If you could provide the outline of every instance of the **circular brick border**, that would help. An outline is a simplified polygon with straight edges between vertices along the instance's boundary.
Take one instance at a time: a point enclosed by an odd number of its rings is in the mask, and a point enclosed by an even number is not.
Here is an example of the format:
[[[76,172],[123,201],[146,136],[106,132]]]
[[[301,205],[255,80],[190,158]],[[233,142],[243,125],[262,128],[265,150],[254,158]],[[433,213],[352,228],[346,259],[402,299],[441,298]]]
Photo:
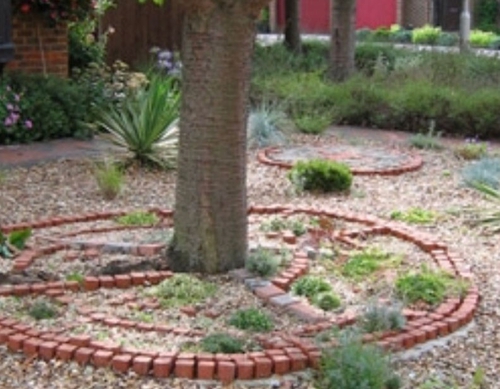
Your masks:
[[[305,324],[289,333],[281,332],[255,336],[265,349],[261,352],[251,352],[243,354],[228,354],[156,352],[123,348],[119,345],[95,340],[86,335],[67,336],[62,333],[42,332],[9,317],[0,317],[0,344],[5,344],[12,352],[22,352],[29,356],[49,360],[54,358],[64,361],[75,361],[80,364],[90,363],[97,367],[111,367],[115,372],[124,373],[131,370],[140,375],[152,375],[158,378],[174,375],[181,378],[216,379],[225,382],[263,378],[318,367],[321,354],[320,348],[311,341],[310,336],[335,326],[340,328],[356,323],[356,316],[348,313],[341,314],[331,320],[325,320],[318,310],[307,303],[301,302],[288,293],[291,283],[308,272],[311,260],[307,253],[296,250],[290,266],[270,281],[256,278],[242,269],[231,272],[233,277],[242,281],[260,298],[267,304],[275,305],[300,318]],[[349,242],[355,237],[371,234],[386,234],[411,242],[430,255],[439,268],[472,283],[472,276],[461,257],[433,236],[410,229],[404,224],[349,212],[303,207],[288,207],[284,205],[250,206],[248,214],[304,214],[342,219],[362,224],[366,226],[355,230],[337,232],[332,238]],[[463,299],[449,298],[431,312],[407,310],[403,312],[407,319],[406,326],[400,331],[386,332],[375,337],[370,334],[364,337],[364,342],[373,342],[387,350],[395,351],[409,348],[435,338],[448,335],[471,321],[480,301],[480,296],[477,287],[471,284]],[[0,286],[0,296],[21,296],[45,294],[62,304],[71,303],[70,292],[85,290],[89,291],[101,288],[126,288],[144,284],[156,284],[173,275],[169,270],[94,277],[86,276],[82,285],[74,281],[64,281]],[[79,308],[79,313],[90,321],[107,325],[142,331],[172,332],[187,335],[191,329],[173,328],[133,322],[100,314],[87,309]],[[40,228],[87,221],[107,219],[125,214],[125,212],[104,212],[67,217],[60,217],[29,223],[21,223],[1,228],[4,233],[24,228]],[[67,244],[59,242],[48,246],[24,251],[14,260],[13,271],[22,271],[39,257],[67,248]],[[150,209],[160,217],[171,218],[173,210]],[[137,249],[135,253],[149,255],[158,251]],[[290,242],[290,237],[282,236],[282,240]]]
[[[421,168],[423,164],[423,160],[419,155],[412,153],[407,154],[409,160],[408,162],[397,167],[379,169],[375,167],[371,167],[367,166],[362,168],[352,167],[351,172],[356,175],[397,175],[417,170]],[[258,161],[264,164],[288,169],[292,168],[293,164],[286,162],[277,160],[272,157],[272,153],[273,153],[283,149],[280,147],[269,147],[259,151],[257,155]],[[337,161],[342,163],[342,160]]]

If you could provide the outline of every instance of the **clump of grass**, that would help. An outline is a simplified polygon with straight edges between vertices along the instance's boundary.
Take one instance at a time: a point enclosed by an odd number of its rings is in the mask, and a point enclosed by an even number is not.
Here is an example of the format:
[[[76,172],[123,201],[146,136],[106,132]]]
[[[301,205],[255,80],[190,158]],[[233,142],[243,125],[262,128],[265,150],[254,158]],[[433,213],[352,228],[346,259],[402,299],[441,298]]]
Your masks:
[[[494,189],[499,189],[500,185],[500,158],[485,158],[478,161],[473,162],[467,165],[462,171],[462,176],[466,185],[473,187],[477,185],[484,185]]]
[[[339,308],[341,305],[341,299],[335,293],[331,292],[322,292],[315,295],[312,300],[313,305],[314,305],[325,311],[330,311]]]
[[[247,133],[248,147],[253,148],[258,148],[285,144],[287,140],[286,131],[290,126],[289,122],[284,111],[275,105],[262,103],[259,107],[252,109],[249,115],[247,127]]]
[[[389,306],[377,304],[368,304],[359,320],[360,327],[367,333],[380,332],[391,330],[400,330],[405,326],[406,320],[402,313],[400,306]]]
[[[96,164],[94,170],[94,176],[96,180],[98,186],[103,196],[107,200],[113,200],[119,195],[123,188],[124,182],[124,175],[122,171],[118,166],[118,165],[111,161],[107,160],[100,164]]]
[[[128,226],[143,226],[154,225],[159,222],[158,216],[155,214],[150,212],[136,211],[138,212],[133,212],[117,218],[116,221],[117,223]]]
[[[203,300],[214,295],[216,291],[217,287],[215,284],[203,281],[191,275],[185,274],[175,274],[174,276],[161,282],[160,284],[150,289],[147,293],[157,297],[163,306],[172,307],[176,307],[190,305],[198,303]]]
[[[435,212],[426,210],[418,207],[414,207],[416,208],[412,208],[405,212],[399,211],[394,211],[390,214],[390,218],[394,220],[398,220],[403,221],[410,223],[417,224],[425,224],[434,222],[436,220],[437,216]]]
[[[251,253],[248,258],[246,262],[246,269],[253,273],[258,275],[262,277],[268,277],[276,274],[280,261],[278,257],[270,250],[260,247],[258,247],[255,252]]]
[[[392,255],[375,248],[367,248],[367,249],[354,253],[344,265],[342,269],[342,274],[347,277],[357,279],[370,275],[382,267],[382,263],[396,258]]]
[[[36,320],[42,320],[51,319],[57,316],[58,312],[56,308],[51,304],[44,300],[36,300],[30,308],[28,314]]]
[[[485,143],[469,142],[462,145],[458,146],[454,149],[454,155],[461,159],[468,160],[477,160],[486,157],[487,153],[487,147]]]
[[[248,309],[242,309],[237,311],[233,314],[229,320],[229,324],[243,330],[248,330],[258,332],[267,332],[272,330],[274,326],[272,321],[270,317],[266,314],[260,310],[255,308],[250,308]]]
[[[292,293],[299,296],[303,296],[311,299],[315,296],[321,293],[326,292],[331,292],[332,288],[331,284],[324,279],[320,277],[312,275],[307,275],[300,278],[292,284],[291,289]]]
[[[440,142],[441,133],[434,130],[433,125],[431,127],[427,133],[419,133],[414,135],[409,138],[409,142],[411,146],[419,149],[430,150],[439,150],[443,149],[443,145]]]
[[[225,333],[215,333],[205,337],[201,341],[201,348],[204,352],[217,353],[224,353],[229,354],[240,353],[244,352],[245,344],[242,340]]]
[[[83,284],[84,280],[84,275],[80,273],[76,272],[75,272],[68,274],[66,277],[66,281],[75,281],[81,284]]]

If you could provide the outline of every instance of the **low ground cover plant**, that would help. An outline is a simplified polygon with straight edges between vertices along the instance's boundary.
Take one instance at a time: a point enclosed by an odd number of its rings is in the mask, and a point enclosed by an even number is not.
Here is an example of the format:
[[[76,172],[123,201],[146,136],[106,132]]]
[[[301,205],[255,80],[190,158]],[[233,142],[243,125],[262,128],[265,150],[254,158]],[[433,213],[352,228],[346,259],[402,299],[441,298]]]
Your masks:
[[[376,248],[368,248],[361,251],[355,252],[342,267],[342,275],[349,278],[358,279],[368,276],[380,269],[389,262],[394,262],[397,258],[390,254],[382,251]]]
[[[477,140],[473,139],[471,140],[467,140],[465,144],[457,146],[454,150],[454,154],[459,158],[467,160],[476,160],[487,157],[487,144],[482,142],[478,142]]]
[[[358,320],[358,324],[363,331],[367,333],[390,331],[391,330],[400,330],[405,326],[406,320],[402,313],[402,307],[399,305],[388,306],[377,303],[372,303],[367,305],[362,314]]]
[[[475,161],[465,166],[462,171],[462,177],[465,184],[471,187],[477,187],[478,184],[486,186],[495,189],[499,189],[500,185],[500,158],[485,158]]]
[[[39,300],[34,301],[29,309],[28,314],[36,320],[42,320],[51,319],[57,316],[58,312],[55,306],[47,301],[41,299],[37,299]]]
[[[271,319],[267,314],[260,310],[255,308],[249,308],[247,309],[241,309],[237,311],[231,316],[229,320],[229,324],[235,327],[243,330],[247,330],[257,332],[266,332],[271,331],[274,325]]]
[[[280,264],[280,260],[278,256],[271,250],[259,247],[249,255],[246,262],[246,266],[247,270],[253,273],[262,277],[270,277],[276,273]]]
[[[438,216],[435,212],[423,209],[418,207],[414,207],[406,211],[399,211],[399,210],[391,212],[390,218],[394,220],[398,220],[410,223],[417,224],[425,224],[434,222]]]
[[[300,161],[295,164],[289,173],[288,177],[299,189],[308,191],[333,192],[340,192],[348,190],[351,186],[352,182],[352,174],[348,166],[344,164],[332,161],[318,159],[314,159],[309,161]]]
[[[237,353],[241,353],[245,351],[245,345],[244,341],[228,334],[222,333],[215,333],[205,337],[201,341],[201,348],[204,352],[215,353],[233,354]]]
[[[300,278],[292,284],[291,289],[292,293],[298,296],[303,296],[309,299],[311,303],[321,309],[328,311],[336,309],[341,306],[341,299],[333,292],[331,284],[326,279],[313,275],[307,275]]]
[[[116,222],[123,225],[132,226],[145,226],[157,224],[159,221],[158,216],[154,213],[142,211],[135,211],[137,212],[132,212],[120,217],[116,218]]]

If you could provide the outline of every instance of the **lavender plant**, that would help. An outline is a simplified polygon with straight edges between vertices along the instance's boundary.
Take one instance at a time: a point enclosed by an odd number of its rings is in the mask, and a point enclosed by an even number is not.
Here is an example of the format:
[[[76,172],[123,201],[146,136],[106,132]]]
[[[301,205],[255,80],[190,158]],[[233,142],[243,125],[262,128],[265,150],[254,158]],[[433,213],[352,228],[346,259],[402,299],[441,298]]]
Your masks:
[[[24,104],[22,93],[18,93],[12,89],[9,85],[0,83],[0,144],[21,143],[28,142],[31,138],[30,131],[33,127],[32,120],[22,113]]]

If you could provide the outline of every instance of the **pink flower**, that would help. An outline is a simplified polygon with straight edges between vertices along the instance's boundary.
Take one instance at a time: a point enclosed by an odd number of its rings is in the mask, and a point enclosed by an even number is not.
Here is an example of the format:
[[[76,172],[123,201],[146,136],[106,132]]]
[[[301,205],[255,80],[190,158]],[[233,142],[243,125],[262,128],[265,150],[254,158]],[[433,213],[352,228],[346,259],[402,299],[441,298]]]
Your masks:
[[[27,129],[32,129],[33,125],[32,121],[30,120],[26,120],[24,124]]]

